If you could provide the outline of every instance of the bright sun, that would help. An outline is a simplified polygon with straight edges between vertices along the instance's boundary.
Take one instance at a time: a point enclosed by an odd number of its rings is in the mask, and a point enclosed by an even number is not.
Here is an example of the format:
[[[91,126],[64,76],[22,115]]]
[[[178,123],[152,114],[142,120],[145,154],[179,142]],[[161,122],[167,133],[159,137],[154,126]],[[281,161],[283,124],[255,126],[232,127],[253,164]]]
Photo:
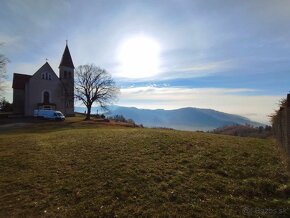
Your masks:
[[[139,35],[128,39],[121,44],[119,51],[118,57],[120,64],[120,76],[130,78],[142,78],[151,77],[157,74],[159,69],[160,55],[160,47],[157,41],[149,37],[141,35]]]

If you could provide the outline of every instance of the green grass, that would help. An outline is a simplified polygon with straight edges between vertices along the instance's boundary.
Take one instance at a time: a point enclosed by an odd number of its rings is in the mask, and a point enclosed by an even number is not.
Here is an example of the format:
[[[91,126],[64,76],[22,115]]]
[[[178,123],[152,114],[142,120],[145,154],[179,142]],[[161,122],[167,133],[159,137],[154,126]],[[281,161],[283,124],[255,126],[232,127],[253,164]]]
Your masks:
[[[29,127],[6,131],[0,134],[0,217],[128,217],[132,216],[155,217],[244,217],[245,215],[265,217],[290,216],[290,176],[287,170],[287,164],[273,140],[267,140],[178,131],[95,125],[76,121],[71,118],[71,122],[59,123],[50,122],[33,124]]]

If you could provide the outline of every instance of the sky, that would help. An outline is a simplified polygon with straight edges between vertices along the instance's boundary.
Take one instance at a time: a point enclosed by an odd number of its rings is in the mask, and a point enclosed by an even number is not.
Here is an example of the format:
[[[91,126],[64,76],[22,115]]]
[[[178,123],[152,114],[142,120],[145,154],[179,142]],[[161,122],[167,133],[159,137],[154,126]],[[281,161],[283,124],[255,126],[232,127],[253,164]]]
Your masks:
[[[290,1],[284,0],[168,0],[99,0],[89,1],[41,0],[37,1],[27,0],[1,0],[0,15],[0,42],[4,43],[0,48],[0,52],[10,59],[7,68],[8,77],[5,97],[12,102],[12,83],[13,73],[34,74],[47,60],[58,75],[58,66],[67,40],[75,66],[92,63],[110,72],[121,90],[117,105],[156,109],[158,108],[171,109],[186,107],[209,108],[229,113],[238,114],[263,123],[269,123],[269,115],[277,109],[279,100],[287,95],[290,90]]]

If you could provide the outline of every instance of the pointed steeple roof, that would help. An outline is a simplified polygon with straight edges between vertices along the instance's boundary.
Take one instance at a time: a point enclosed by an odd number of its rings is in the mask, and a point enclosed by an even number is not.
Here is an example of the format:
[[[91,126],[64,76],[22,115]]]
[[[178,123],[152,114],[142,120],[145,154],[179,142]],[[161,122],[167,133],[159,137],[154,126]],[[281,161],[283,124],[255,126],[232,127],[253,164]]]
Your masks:
[[[64,66],[66,67],[75,68],[71,57],[69,49],[67,43],[61,60],[59,67]]]

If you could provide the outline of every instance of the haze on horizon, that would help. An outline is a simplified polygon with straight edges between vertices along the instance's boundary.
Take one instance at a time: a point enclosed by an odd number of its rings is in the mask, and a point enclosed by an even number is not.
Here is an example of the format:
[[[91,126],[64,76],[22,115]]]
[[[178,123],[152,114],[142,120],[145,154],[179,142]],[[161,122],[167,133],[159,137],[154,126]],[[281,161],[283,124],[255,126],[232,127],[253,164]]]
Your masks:
[[[14,72],[28,74],[32,74],[44,64],[47,58],[54,70],[58,75],[58,65],[67,39],[75,66],[88,63],[93,63],[108,70],[122,89],[118,105],[157,109],[155,108],[170,109],[186,107],[208,108],[244,116],[256,121],[268,123],[268,117],[278,106],[278,101],[289,93],[290,70],[290,1],[255,0],[251,1],[211,0],[124,0],[120,1],[108,0],[86,1],[2,0],[0,11],[0,41],[5,43],[0,52],[10,59],[7,70],[8,76],[6,98],[12,100],[11,80]]]

